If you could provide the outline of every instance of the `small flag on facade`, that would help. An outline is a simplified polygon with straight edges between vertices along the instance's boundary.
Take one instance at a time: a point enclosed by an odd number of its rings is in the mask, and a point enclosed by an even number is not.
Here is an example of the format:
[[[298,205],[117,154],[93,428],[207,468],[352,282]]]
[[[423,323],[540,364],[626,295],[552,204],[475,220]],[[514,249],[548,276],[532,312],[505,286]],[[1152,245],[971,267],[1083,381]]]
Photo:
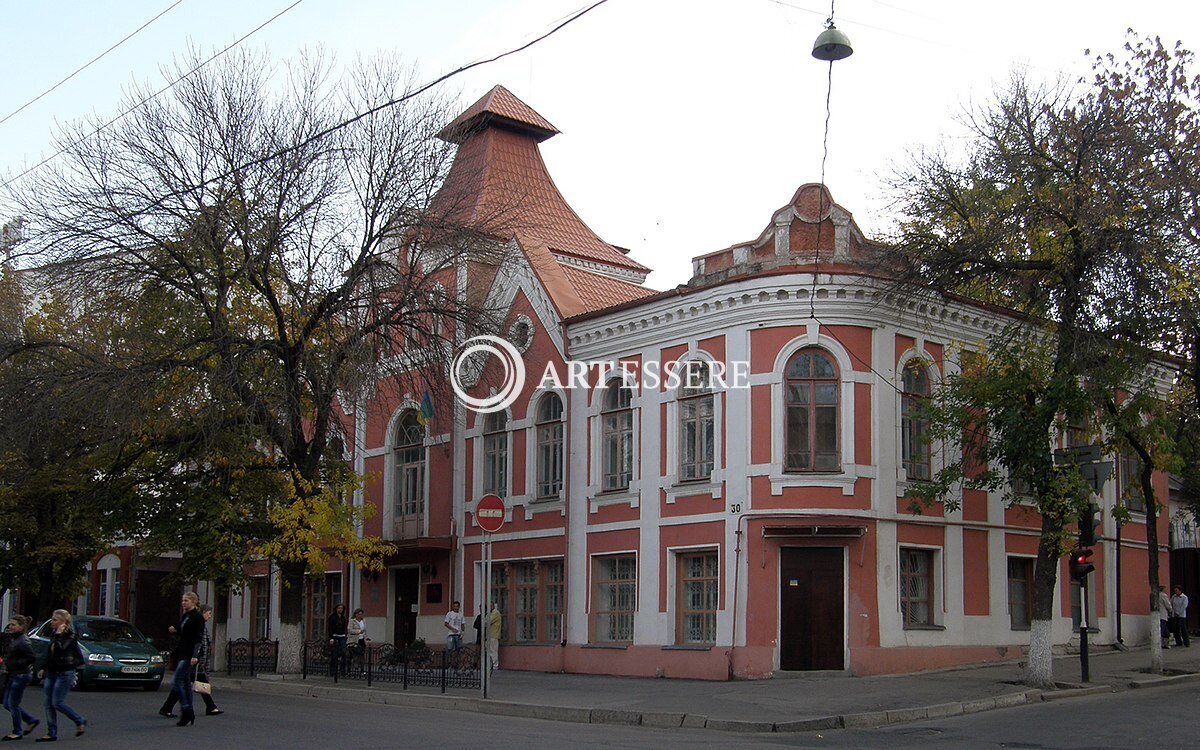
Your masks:
[[[431,397],[427,389],[423,394],[418,415],[418,422],[423,426],[427,426],[434,416],[434,411]]]

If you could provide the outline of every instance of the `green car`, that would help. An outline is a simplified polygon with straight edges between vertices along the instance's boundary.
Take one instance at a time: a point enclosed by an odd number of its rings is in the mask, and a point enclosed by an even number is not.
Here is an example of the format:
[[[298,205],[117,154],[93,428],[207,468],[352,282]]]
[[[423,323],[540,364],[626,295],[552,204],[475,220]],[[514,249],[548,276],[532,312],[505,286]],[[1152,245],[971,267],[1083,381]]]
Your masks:
[[[149,692],[159,689],[164,673],[164,660],[153,644],[130,623],[116,618],[92,616],[76,616],[72,622],[86,662],[77,670],[77,686],[81,688],[98,685],[140,686]],[[37,669],[42,669],[48,653],[51,621],[47,621],[30,633],[30,641],[37,657]]]

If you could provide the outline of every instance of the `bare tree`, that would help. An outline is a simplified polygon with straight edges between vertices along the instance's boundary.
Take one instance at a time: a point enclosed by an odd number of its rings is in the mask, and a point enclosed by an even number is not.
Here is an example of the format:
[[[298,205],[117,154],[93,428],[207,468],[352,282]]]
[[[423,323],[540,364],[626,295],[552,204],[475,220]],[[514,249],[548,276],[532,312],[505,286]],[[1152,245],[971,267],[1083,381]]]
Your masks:
[[[245,497],[265,522],[237,536],[252,553],[274,556],[283,574],[281,653],[298,660],[302,621],[302,575],[334,553],[368,568],[380,566],[388,547],[376,539],[358,539],[343,495],[353,483],[342,462],[344,414],[366,389],[392,386],[417,393],[439,387],[455,340],[467,331],[495,329],[496,311],[464,287],[467,269],[502,267],[510,251],[504,226],[514,214],[513,206],[494,206],[489,216],[455,202],[461,191],[443,190],[453,150],[435,135],[452,118],[442,99],[404,96],[411,76],[391,61],[361,63],[341,82],[319,57],[277,67],[258,54],[246,53],[186,76],[166,96],[152,99],[109,127],[79,126],[63,134],[64,156],[15,187],[11,197],[26,222],[23,262],[54,270],[42,276],[49,286],[82,303],[104,301],[123,336],[92,367],[70,374],[80,388],[118,373],[141,373],[163,394],[142,424],[147,451],[169,446],[157,459],[175,467],[157,477],[218,473],[217,486],[229,487],[229,461],[251,460],[231,446],[254,445],[251,470],[273,472],[277,480],[259,486],[268,497]],[[157,532],[184,537],[194,525],[221,521],[188,514],[187,485],[167,481],[155,491],[179,504],[158,517]],[[23,340],[24,348],[71,345],[67,334],[56,340]],[[175,66],[180,74],[200,64],[195,54]],[[136,88],[128,99],[139,102],[146,93]]]

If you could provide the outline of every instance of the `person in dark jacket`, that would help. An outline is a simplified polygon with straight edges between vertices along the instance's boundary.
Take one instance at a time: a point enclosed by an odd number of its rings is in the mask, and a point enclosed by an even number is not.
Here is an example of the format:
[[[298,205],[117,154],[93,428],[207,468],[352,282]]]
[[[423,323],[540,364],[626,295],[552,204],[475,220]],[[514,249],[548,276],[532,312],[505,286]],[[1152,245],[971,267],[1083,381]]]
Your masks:
[[[212,609],[210,605],[205,604],[198,607],[206,626],[203,636],[198,663],[196,667],[196,680],[212,684],[209,678],[211,667],[211,640],[207,625],[211,618]],[[173,709],[178,700],[178,695],[172,690],[159,713],[170,718],[176,718]],[[205,715],[217,715],[224,713],[216,705],[211,695],[206,693],[199,694],[206,705]]]
[[[204,632],[204,621],[198,609],[198,596],[193,592],[186,592],[181,599],[183,611],[178,629],[174,627],[169,628],[169,632],[177,634],[179,641],[171,655],[175,665],[171,691],[181,706],[181,716],[176,726],[185,726],[194,723],[195,717],[192,701],[193,668],[198,664]],[[171,706],[164,704],[159,713],[165,716],[171,716]]]
[[[32,668],[36,659],[31,645],[26,634],[31,619],[16,613],[9,621],[6,631],[10,635],[9,645],[5,658],[5,668],[9,677],[4,692],[3,706],[12,714],[13,732],[0,739],[5,741],[21,739],[25,733],[30,732],[39,724],[38,720],[23,710],[21,704],[24,691],[32,679]]]
[[[330,676],[335,674],[346,657],[348,640],[348,623],[344,604],[338,603],[330,614],[327,622],[330,647]]]
[[[44,669],[39,672],[39,676],[44,676],[45,705],[48,734],[35,741],[39,742],[57,740],[57,712],[61,711],[76,724],[76,736],[85,733],[87,723],[85,719],[64,702],[76,679],[76,669],[83,664],[83,655],[71,625],[71,614],[65,610],[60,609],[53,612],[50,641]]]

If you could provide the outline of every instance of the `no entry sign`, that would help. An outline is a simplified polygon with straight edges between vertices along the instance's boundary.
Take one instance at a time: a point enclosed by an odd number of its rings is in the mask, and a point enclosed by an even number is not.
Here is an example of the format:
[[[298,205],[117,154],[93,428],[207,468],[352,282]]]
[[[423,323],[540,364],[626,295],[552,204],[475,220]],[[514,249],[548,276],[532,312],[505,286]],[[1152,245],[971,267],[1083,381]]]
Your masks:
[[[484,532],[493,533],[499,530],[504,524],[505,507],[503,499],[494,494],[487,494],[480,499],[477,505],[475,513],[477,523]]]

